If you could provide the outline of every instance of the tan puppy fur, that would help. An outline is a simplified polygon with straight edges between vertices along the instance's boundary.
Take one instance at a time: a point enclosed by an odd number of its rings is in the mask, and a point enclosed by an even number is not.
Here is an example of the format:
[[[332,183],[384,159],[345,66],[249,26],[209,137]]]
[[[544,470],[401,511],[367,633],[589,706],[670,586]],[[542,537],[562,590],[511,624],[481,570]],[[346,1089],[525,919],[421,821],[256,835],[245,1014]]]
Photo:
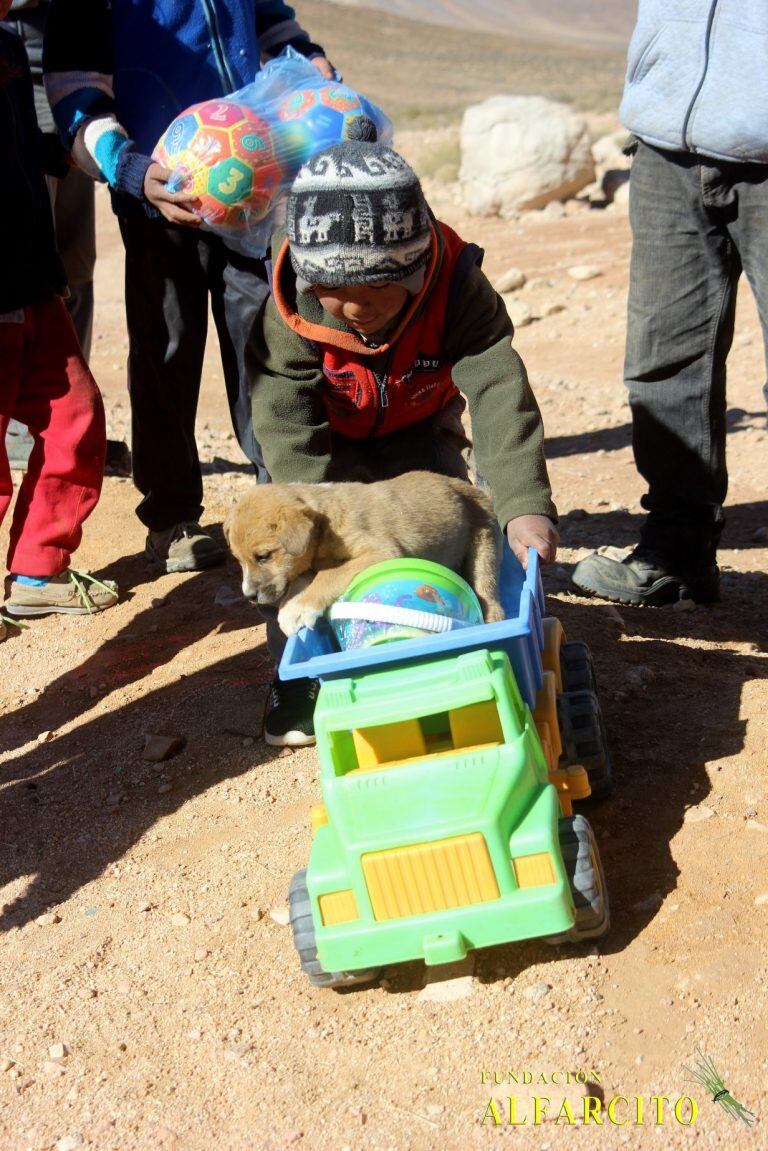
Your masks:
[[[488,494],[464,481],[427,472],[411,472],[390,480],[373,483],[295,484],[261,484],[239,502],[223,525],[231,551],[243,569],[243,595],[260,603],[279,605],[278,623],[285,634],[293,634],[303,626],[311,626],[345,590],[353,577],[372,564],[403,556],[432,560],[460,573],[476,591],[487,623],[504,617],[497,595],[501,539]]]

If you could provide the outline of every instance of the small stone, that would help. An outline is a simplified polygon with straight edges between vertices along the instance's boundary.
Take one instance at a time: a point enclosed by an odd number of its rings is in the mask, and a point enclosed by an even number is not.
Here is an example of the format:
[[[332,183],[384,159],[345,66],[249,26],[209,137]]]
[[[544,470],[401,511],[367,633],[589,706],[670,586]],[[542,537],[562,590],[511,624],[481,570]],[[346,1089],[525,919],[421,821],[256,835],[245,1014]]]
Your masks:
[[[195,1042],[199,1041],[202,1037],[202,1031],[198,1028],[190,1030],[187,1034],[187,1038],[191,1041]]]
[[[149,762],[161,762],[171,758],[181,751],[185,745],[186,741],[184,737],[178,735],[150,734],[145,739],[144,749],[142,755],[143,760]]]
[[[757,906],[764,906],[768,905],[768,892],[759,894],[755,899],[753,903]]]
[[[621,627],[625,627],[625,619],[615,607],[610,605],[603,608],[604,615],[619,624]]]
[[[562,313],[566,310],[566,306],[560,302],[554,301],[546,301],[538,306],[538,313],[541,318],[547,318]]]
[[[90,699],[96,699],[99,693],[99,689],[95,686],[91,686],[88,691],[88,695]]]
[[[248,916],[255,921],[259,921],[263,919],[264,915],[264,911],[261,907],[257,906],[253,906],[248,909]]]
[[[555,220],[564,218],[566,215],[566,210],[565,206],[561,201],[553,200],[548,203],[541,211],[541,215],[545,218]]]
[[[653,910],[661,906],[663,902],[663,896],[659,893],[652,893],[651,895],[633,905],[633,910],[640,911],[646,911]]]
[[[696,602],[690,599],[680,599],[671,605],[673,611],[680,612],[692,612],[696,610]]]
[[[768,527],[762,526],[754,531],[751,538],[756,542],[764,542],[768,541]]]
[[[138,906],[138,912],[145,913],[151,911],[156,905],[150,901],[146,900],[141,902]]]
[[[703,821],[713,817],[717,814],[713,809],[705,805],[697,805],[699,806],[689,808],[685,813],[683,823],[695,823]]]
[[[252,737],[247,737],[242,740],[242,747],[245,748],[252,746],[255,742],[255,739]]]
[[[65,1136],[57,1141],[55,1145],[55,1151],[75,1151],[84,1145],[84,1137],[80,1132]]]
[[[3,1058],[0,1058],[0,1073],[5,1073],[11,1070],[15,1065],[13,1060],[4,1056]]]
[[[496,291],[501,294],[515,291],[526,284],[526,275],[520,268],[511,267],[501,276],[495,285]]]
[[[77,992],[78,997],[85,1000],[89,1000],[97,997],[97,992],[95,988],[91,987],[80,987]]]
[[[197,962],[201,962],[205,960],[209,955],[209,951],[205,948],[199,948],[195,950],[193,958]]]
[[[280,907],[270,910],[269,917],[276,923],[281,926],[287,926],[290,921],[289,909],[286,907]]]
[[[52,1078],[55,1078],[65,1074],[65,1069],[60,1062],[52,1060],[47,1060],[42,1063],[42,1069],[45,1074]]]
[[[652,682],[656,677],[655,672],[647,666],[642,665],[628,667],[625,671],[625,677],[628,682],[636,686],[646,686]]]
[[[568,275],[573,279],[580,282],[591,280],[600,276],[603,274],[601,269],[595,266],[589,265],[577,265],[568,269]]]
[[[286,746],[281,748],[277,753],[276,758],[286,758],[292,756],[294,753],[291,747]]]
[[[534,984],[525,989],[524,993],[527,998],[534,1000],[540,999],[547,995],[551,989],[550,985],[542,981]]]
[[[214,598],[214,604],[218,606],[228,607],[245,602],[241,591],[236,591],[228,585],[220,585],[216,591]]]
[[[54,738],[54,733],[49,730],[45,730],[40,732],[36,738],[36,743],[41,744],[47,742]]]
[[[176,927],[184,927],[189,925],[191,921],[189,916],[180,912],[174,914],[171,919],[172,925]]]
[[[48,1054],[51,1060],[64,1060],[69,1054],[69,1050],[66,1044],[62,1043],[57,1043],[49,1046]]]
[[[432,1116],[437,1116],[442,1114],[446,1111],[444,1105],[438,1104],[428,1104],[426,1109],[428,1114]]]
[[[752,831],[768,832],[768,826],[756,820],[747,820],[745,823],[745,828]]]
[[[158,795],[168,794],[173,791],[173,784],[170,782],[165,782],[160,784],[157,790]]]
[[[35,923],[40,926],[48,926],[57,924],[61,922],[61,917],[55,912],[49,912],[40,915],[35,919]]]
[[[120,805],[126,797],[126,793],[123,791],[116,791],[108,794],[105,799],[105,805],[109,807],[116,807]]]
[[[299,1130],[294,1130],[286,1133],[284,1139],[285,1145],[293,1145],[300,1141],[303,1136],[303,1132]]]
[[[533,313],[529,304],[522,300],[513,299],[505,302],[510,320],[515,328],[521,328],[527,326],[533,322]]]

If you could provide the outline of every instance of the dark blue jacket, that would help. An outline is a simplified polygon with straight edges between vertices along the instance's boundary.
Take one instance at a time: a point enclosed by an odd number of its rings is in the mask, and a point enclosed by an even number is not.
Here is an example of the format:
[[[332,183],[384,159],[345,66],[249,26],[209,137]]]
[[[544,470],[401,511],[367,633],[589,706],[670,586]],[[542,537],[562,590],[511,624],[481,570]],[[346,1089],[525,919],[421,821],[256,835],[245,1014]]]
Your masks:
[[[289,44],[308,57],[323,51],[311,41],[295,20],[295,12],[281,0],[110,0],[52,0],[46,32],[44,59],[46,84],[57,124],[69,146],[85,120],[112,113],[128,137],[129,145],[116,147],[114,169],[100,161],[102,173],[113,188],[139,195],[149,155],[169,123],[190,104],[232,93],[254,79],[262,56],[276,55]]]

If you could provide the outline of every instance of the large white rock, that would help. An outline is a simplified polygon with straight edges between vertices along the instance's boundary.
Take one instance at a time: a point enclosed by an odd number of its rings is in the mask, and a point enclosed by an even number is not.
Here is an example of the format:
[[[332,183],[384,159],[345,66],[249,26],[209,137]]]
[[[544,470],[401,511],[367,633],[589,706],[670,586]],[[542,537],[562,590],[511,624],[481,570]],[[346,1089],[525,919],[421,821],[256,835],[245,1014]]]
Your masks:
[[[540,208],[554,200],[565,200],[593,181],[595,174],[588,129],[584,118],[564,104],[537,96],[497,96],[466,109],[462,122],[460,182],[465,205],[473,214],[506,216],[520,210]]]

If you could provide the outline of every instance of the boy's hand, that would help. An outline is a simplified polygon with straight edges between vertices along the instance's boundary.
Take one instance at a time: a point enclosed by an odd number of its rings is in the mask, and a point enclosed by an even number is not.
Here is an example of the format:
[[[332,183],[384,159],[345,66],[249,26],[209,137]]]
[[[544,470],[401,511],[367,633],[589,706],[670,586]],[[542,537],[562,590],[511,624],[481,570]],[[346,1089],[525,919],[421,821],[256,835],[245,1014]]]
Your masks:
[[[331,81],[336,79],[336,72],[334,67],[326,57],[322,56],[312,56],[310,61],[318,70],[324,79]]]
[[[149,202],[161,212],[165,219],[172,223],[195,227],[199,226],[202,222],[201,218],[185,205],[197,199],[195,195],[189,193],[168,191],[166,186],[171,176],[171,172],[158,163],[154,161],[147,170],[144,180],[144,194]]]
[[[554,563],[559,539],[559,535],[552,521],[547,516],[531,514],[517,517],[508,522],[506,529],[507,538],[511,549],[525,570],[527,563],[527,552],[529,547],[535,548],[543,564]]]

